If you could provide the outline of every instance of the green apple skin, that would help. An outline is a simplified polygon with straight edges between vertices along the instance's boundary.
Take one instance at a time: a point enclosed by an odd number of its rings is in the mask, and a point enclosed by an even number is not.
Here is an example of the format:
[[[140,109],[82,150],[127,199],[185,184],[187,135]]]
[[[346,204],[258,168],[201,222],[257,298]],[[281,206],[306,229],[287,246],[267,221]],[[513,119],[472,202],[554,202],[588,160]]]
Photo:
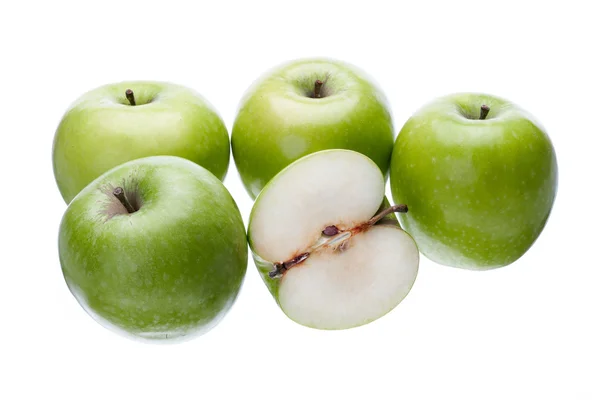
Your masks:
[[[327,149],[345,149],[357,151],[371,158],[387,178],[395,133],[390,110],[385,95],[372,79],[356,67],[342,61],[322,58],[312,58],[292,61],[278,66],[268,71],[247,90],[242,99],[232,129],[232,154],[242,181],[249,195],[254,199],[266,184],[286,166],[305,155]],[[316,79],[323,82],[321,98],[312,98]]]
[[[438,264],[468,269],[489,269],[507,266],[521,257],[539,237],[550,215],[556,195],[558,182],[558,170],[555,150],[545,130],[529,113],[505,99],[486,94],[474,93],[457,93],[438,98],[421,108],[406,122],[396,139],[391,162],[390,179],[391,192],[395,202],[408,204],[410,212],[400,216],[401,225],[414,237],[421,253]],[[488,115],[484,120],[479,119],[482,104],[491,108]]]
[[[154,156],[130,161],[110,170],[95,180],[76,196],[67,208],[60,225],[59,238],[59,256],[65,280],[70,290],[86,311],[102,325],[131,338],[154,341],[178,341],[204,334],[217,325],[234,303],[246,273],[248,254],[245,227],[236,203],[220,180],[207,170],[188,160],[172,156]],[[130,215],[112,194],[112,190],[119,186],[142,207]]]
[[[89,183],[108,170],[129,160],[156,155],[171,155],[188,159],[206,168],[221,180],[225,178],[230,158],[229,134],[223,121],[212,105],[204,98],[193,90],[173,83],[145,81],[131,81],[105,85],[85,93],[71,105],[64,115],[55,133],[53,145],[53,165],[55,178],[61,194],[67,204]],[[136,105],[132,106],[124,94],[129,88],[133,91]]]

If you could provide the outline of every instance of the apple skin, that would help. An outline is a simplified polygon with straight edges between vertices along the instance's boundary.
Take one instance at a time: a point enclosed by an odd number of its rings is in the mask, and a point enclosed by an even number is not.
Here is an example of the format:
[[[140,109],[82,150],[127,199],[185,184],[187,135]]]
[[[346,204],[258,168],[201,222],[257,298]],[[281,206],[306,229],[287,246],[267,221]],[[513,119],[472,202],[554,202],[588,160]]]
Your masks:
[[[146,81],[131,81],[105,85],[87,92],[74,102],[65,113],[55,133],[53,145],[53,167],[56,181],[61,194],[67,204],[88,184],[107,170],[130,160],[155,155],[171,155],[188,159],[206,168],[221,180],[225,179],[230,159],[230,145],[228,131],[221,117],[209,102],[193,90],[173,83]],[[127,89],[133,90],[136,106],[131,106],[125,95]]]
[[[401,224],[414,238],[421,252],[428,258],[440,264],[468,269],[489,269],[507,266],[521,257],[539,237],[550,215],[556,195],[558,182],[558,170],[555,150],[545,130],[529,113],[505,99],[487,94],[473,93],[457,93],[438,98],[421,108],[406,122],[396,139],[391,163],[390,184],[394,202],[407,204],[411,212],[400,215]],[[479,116],[482,104],[491,108],[486,119],[480,121]]]
[[[173,341],[191,338],[205,333],[218,324],[232,306],[240,289],[247,269],[248,249],[244,224],[236,203],[220,180],[207,170],[188,160],[171,156],[155,156],[130,161],[108,171],[81,191],[69,205],[61,221],[59,233],[59,256],[65,280],[70,290],[85,310],[102,325],[128,337],[142,340]],[[117,186],[122,186],[132,199],[137,191],[141,204],[139,211],[129,214],[111,192]]]
[[[282,64],[268,71],[247,90],[242,99],[232,129],[232,154],[242,181],[249,195],[254,199],[268,182],[287,165],[304,156],[321,150],[332,149],[346,149],[360,152],[373,160],[387,178],[395,133],[390,110],[385,95],[370,77],[353,65],[337,60],[321,58],[299,59]],[[323,80],[322,92],[325,97],[311,98],[316,80]]]

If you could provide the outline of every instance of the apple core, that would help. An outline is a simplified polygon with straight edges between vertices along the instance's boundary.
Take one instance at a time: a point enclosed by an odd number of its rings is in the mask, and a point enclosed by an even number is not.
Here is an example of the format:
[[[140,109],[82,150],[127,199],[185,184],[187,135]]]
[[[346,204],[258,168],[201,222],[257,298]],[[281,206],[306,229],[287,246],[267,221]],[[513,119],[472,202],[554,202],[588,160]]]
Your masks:
[[[322,234],[328,238],[321,238],[305,252],[298,255],[289,260],[282,262],[277,262],[273,264],[274,268],[269,274],[270,279],[280,277],[289,269],[303,262],[313,254],[320,250],[329,248],[339,251],[344,251],[349,239],[367,230],[372,227],[383,218],[389,214],[397,212],[404,213],[408,212],[408,205],[401,204],[399,205],[394,205],[385,209],[366,221],[346,230],[340,230],[336,225],[331,225],[322,230]]]

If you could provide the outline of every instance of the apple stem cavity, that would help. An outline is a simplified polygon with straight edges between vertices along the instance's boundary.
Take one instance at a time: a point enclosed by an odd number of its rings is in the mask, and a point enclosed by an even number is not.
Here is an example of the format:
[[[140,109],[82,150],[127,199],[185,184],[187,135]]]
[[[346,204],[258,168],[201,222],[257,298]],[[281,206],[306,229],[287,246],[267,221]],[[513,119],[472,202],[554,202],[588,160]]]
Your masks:
[[[282,276],[289,269],[303,262],[313,253],[325,247],[341,250],[345,250],[348,239],[357,234],[365,231],[389,214],[397,212],[404,213],[408,212],[408,206],[404,204],[398,204],[385,209],[380,212],[367,221],[352,228],[347,230],[340,230],[337,226],[333,225],[327,226],[321,233],[326,237],[321,237],[318,241],[305,252],[298,255],[287,261],[274,263],[274,269],[268,273],[270,278],[277,278]]]
[[[321,89],[323,85],[323,83],[321,80],[317,80],[315,81],[314,90],[314,98],[321,98]]]
[[[136,211],[127,198],[124,190],[122,187],[118,187],[114,189],[113,194],[121,203],[126,209],[129,214],[133,213]]]
[[[484,105],[481,106],[479,119],[481,120],[485,120],[490,110],[490,107],[484,104]]]
[[[136,105],[134,94],[132,90],[131,89],[127,89],[125,93],[126,97],[132,107]]]

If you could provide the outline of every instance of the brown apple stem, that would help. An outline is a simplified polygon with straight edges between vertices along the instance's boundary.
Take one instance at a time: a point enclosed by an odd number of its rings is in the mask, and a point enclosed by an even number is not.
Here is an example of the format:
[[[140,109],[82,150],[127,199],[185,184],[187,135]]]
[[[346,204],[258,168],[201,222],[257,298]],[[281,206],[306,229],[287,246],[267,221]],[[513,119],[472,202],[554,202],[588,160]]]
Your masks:
[[[479,119],[481,120],[485,120],[490,110],[490,107],[484,104],[484,105],[481,106],[480,115]]]
[[[127,198],[124,191],[122,187],[118,187],[114,189],[113,194],[121,203],[126,209],[130,214],[135,212],[135,210]]]
[[[317,80],[315,81],[314,92],[314,97],[317,98],[321,98],[321,90],[323,83],[321,80]]]
[[[408,206],[404,204],[400,204],[398,205],[394,205],[382,211],[378,214],[371,218],[366,224],[367,226],[371,226],[375,224],[380,220],[389,214],[397,212],[404,213],[408,212]]]
[[[131,89],[127,89],[125,93],[126,97],[128,100],[130,104],[130,105],[135,106],[136,104],[134,94],[132,90]]]

